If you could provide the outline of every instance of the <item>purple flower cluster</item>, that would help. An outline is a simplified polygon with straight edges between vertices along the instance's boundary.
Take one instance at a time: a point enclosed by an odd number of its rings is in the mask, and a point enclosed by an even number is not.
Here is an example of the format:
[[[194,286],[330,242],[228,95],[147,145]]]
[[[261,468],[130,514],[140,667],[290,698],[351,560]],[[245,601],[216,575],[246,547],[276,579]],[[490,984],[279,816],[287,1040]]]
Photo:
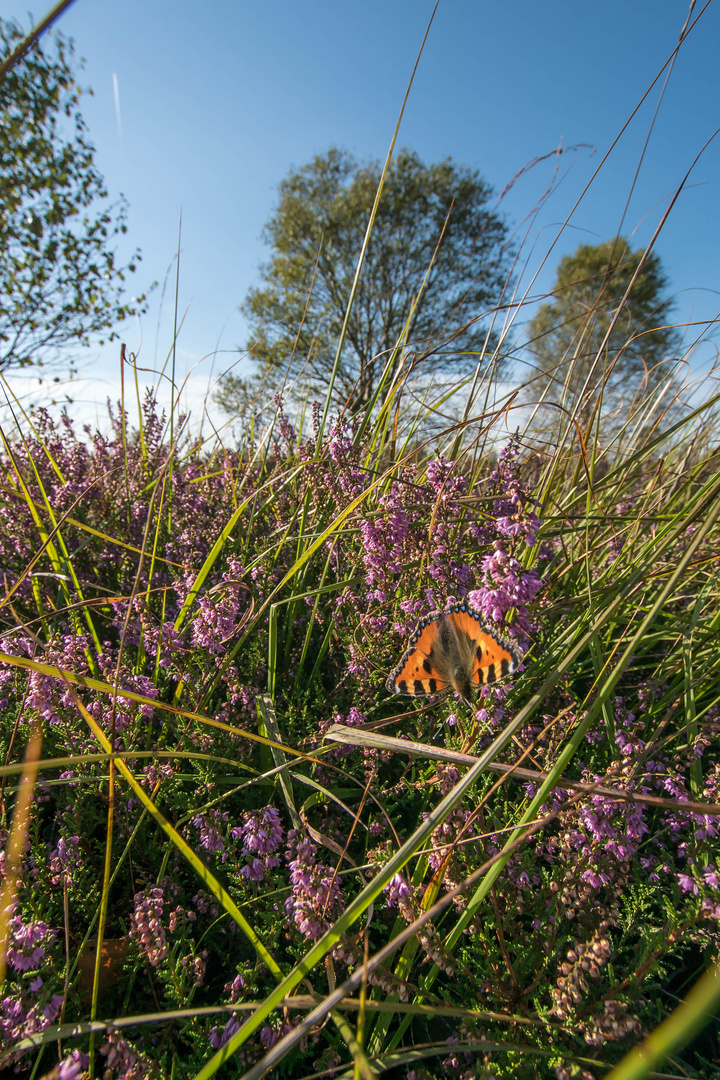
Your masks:
[[[494,495],[492,516],[483,525],[470,527],[478,543],[492,547],[481,559],[475,587],[468,594],[468,600],[492,625],[507,626],[507,615],[513,612],[512,631],[521,646],[535,627],[528,611],[543,586],[542,578],[534,569],[525,567],[518,557],[518,546],[533,547],[542,522],[534,511],[534,501],[520,477],[519,441],[516,435],[501,451],[497,466],[490,478],[490,492]]]
[[[259,1036],[259,1042],[265,1052],[269,1051],[279,1039],[292,1030],[291,1024],[287,1023],[280,1023],[276,1022],[276,1026],[265,1025],[260,1031]]]
[[[637,855],[643,837],[648,831],[645,806],[603,795],[593,795],[577,807],[561,814],[561,829],[538,848],[546,851],[548,860],[554,863],[559,862],[564,868],[563,883],[559,896],[565,916],[572,919],[580,917],[597,898],[600,891],[606,887],[621,888],[627,876],[631,859]],[[563,794],[558,790],[554,794],[560,800]]]
[[[106,1041],[100,1047],[101,1052],[106,1059],[108,1069],[112,1071],[117,1080],[146,1080],[149,1073],[148,1064],[141,1056],[116,1029],[108,1028]]]
[[[239,1029],[242,1023],[242,1017],[238,1014],[232,1014],[222,1030],[216,1026],[212,1027],[209,1033],[208,1040],[211,1047],[216,1050],[226,1045]]]
[[[416,558],[426,546],[428,541],[427,524],[417,513],[418,486],[415,470],[405,469],[401,480],[392,482],[390,491],[379,498],[376,516],[371,520],[363,517],[359,524],[362,545],[361,554],[366,570],[366,581],[371,590],[365,599],[369,602],[385,602],[408,558]],[[460,510],[458,498],[466,489],[467,481],[459,472],[455,463],[438,458],[427,466],[427,488],[423,490],[424,497],[431,496],[427,514],[433,519],[428,575],[436,588],[464,588],[471,579],[471,572],[463,559],[463,551],[457,540],[455,523]]]
[[[417,929],[417,938],[421,947],[429,959],[448,974],[452,975],[455,970],[455,963],[450,952],[443,946],[436,928],[430,921]],[[412,888],[408,885],[402,874],[396,874],[384,889],[388,906],[397,908],[407,923],[412,923],[419,913]],[[386,985],[386,981],[380,975],[380,980],[373,980],[378,985],[383,985],[387,992],[398,992],[401,1000],[408,1000],[407,988],[403,986]]]
[[[158,967],[168,954],[167,941],[162,922],[164,899],[163,888],[156,887],[136,894],[134,898],[134,910],[131,919],[130,938],[136,941],[141,951],[152,967]]]
[[[24,924],[19,914],[10,919],[10,934],[7,952],[7,962],[9,967],[18,972],[36,971],[41,965],[45,957],[47,947],[55,933],[43,921],[34,921]]]
[[[85,1053],[79,1050],[72,1050],[68,1056],[63,1059],[58,1068],[57,1080],[79,1080],[87,1069],[89,1064],[89,1056]]]
[[[329,430],[324,449],[330,464],[323,470],[323,478],[333,492],[342,500],[356,498],[368,485],[368,476],[360,464],[362,449],[353,443],[354,431],[350,422],[344,418],[339,418]]]
[[[26,1037],[42,1031],[56,1020],[62,1005],[62,995],[53,995],[44,1006],[31,1002],[30,994],[25,993],[18,995],[8,995],[0,1000],[0,1048],[6,1048]],[[36,993],[42,989],[42,979],[36,979],[29,987],[30,993]]]
[[[86,706],[88,711],[108,733],[113,729],[118,736],[122,734],[125,745],[130,749],[139,722],[152,720],[155,715],[155,709],[152,705],[137,702],[122,695],[124,689],[154,700],[160,693],[148,675],[137,674],[129,670],[127,663],[121,663],[119,674],[117,665],[118,649],[107,641],[97,659],[101,674],[107,682],[114,686],[117,682],[119,692],[113,701],[105,695],[96,695]]]
[[[154,790],[156,786],[164,780],[170,779],[175,774],[175,770],[172,764],[166,761],[155,764],[150,764],[143,769],[144,777],[141,781],[142,786]]]
[[[578,818],[582,831],[578,830],[574,841],[583,853],[590,857],[592,848],[598,848],[621,864],[628,860],[636,854],[643,836],[648,830],[643,809],[640,805],[612,799],[602,795],[592,795],[579,811]],[[606,873],[590,866],[582,873],[582,879],[597,888],[609,880]]]
[[[354,726],[363,727],[366,723],[366,715],[353,705],[349,710],[346,718],[342,713],[336,713],[328,720],[321,721],[319,726],[320,734],[324,735],[330,727],[336,724],[344,724],[348,726]],[[354,748],[350,745],[338,745],[323,757],[325,761],[340,761],[354,753]]]
[[[240,869],[240,873],[247,881],[262,881],[269,871],[281,865],[281,860],[274,854],[283,842],[283,830],[279,813],[274,807],[268,806],[256,813],[245,812],[243,825],[231,829],[231,837],[242,840],[242,851],[248,862]]]
[[[309,838],[300,836],[294,829],[287,834],[290,847],[287,853],[292,891],[285,903],[285,911],[303,935],[311,941],[316,941],[323,935],[343,909],[344,901],[336,871],[316,861],[317,847]]]
[[[17,985],[0,1000],[0,1050],[7,1048],[26,1036],[40,1032],[57,1019],[63,1000],[60,995],[48,995],[43,978],[38,974],[31,979]],[[15,915],[9,921],[9,937],[6,957],[8,969],[21,975],[38,970],[47,961],[46,952],[55,934],[44,922],[37,920],[24,924],[19,915]],[[9,1060],[17,1060],[17,1055],[11,1055]]]
[[[79,847],[80,839],[78,835],[59,839],[55,848],[50,854],[49,863],[52,884],[70,888],[76,883],[75,875],[81,870],[84,864],[84,860]]]
[[[59,713],[62,709],[72,705],[72,693],[65,684],[38,671],[29,671],[27,702],[29,708],[34,709],[50,725],[58,725],[62,723]],[[68,634],[50,642],[43,653],[43,663],[79,674],[87,674],[89,670],[87,656],[89,648],[89,642],[86,636],[79,634],[73,635]]]
[[[525,569],[517,559],[506,553],[502,541],[496,540],[492,553],[482,557],[481,566],[484,584],[468,593],[468,599],[472,606],[484,616],[490,624],[503,625],[509,612],[514,611],[513,628],[518,627],[527,635],[533,627],[527,607],[533,602],[543,585],[542,580],[535,570]]]
[[[235,581],[232,586],[223,588],[219,596],[203,595],[197,601],[197,607],[191,628],[191,638],[193,645],[201,649],[209,656],[220,656],[226,652],[226,642],[235,635],[240,614],[240,593],[245,587]],[[241,574],[243,569],[237,563],[237,569],[230,568],[230,575]]]
[[[225,991],[229,996],[229,1000],[232,1005],[239,1000],[245,989],[245,981],[240,973],[234,977],[234,979],[225,985]]]
[[[277,393],[273,396],[272,401],[276,409],[277,426],[280,433],[281,438],[285,444],[284,448],[286,453],[292,453],[298,443],[297,433],[294,427],[287,417],[284,411],[284,402],[280,394]],[[275,449],[277,457],[282,457],[283,449],[277,442]]]
[[[402,874],[395,874],[385,887],[384,891],[388,907],[397,907],[405,920],[410,924],[416,916],[416,908],[413,890]]]
[[[380,502],[386,513],[373,521],[362,519],[359,526],[362,544],[362,559],[366,569],[365,581],[371,589],[366,598],[370,601],[385,602],[388,588],[393,578],[401,572],[403,565],[403,547],[408,534],[408,524],[404,510],[401,505],[396,505],[392,495],[382,497]]]
[[[199,833],[199,846],[210,853],[220,853],[224,863],[228,859],[222,832],[228,821],[229,816],[228,812],[222,812],[216,809],[212,809],[206,814],[197,814],[191,820],[191,824]]]
[[[142,635],[143,647],[148,655],[157,659],[158,668],[165,670],[179,669],[179,660],[185,652],[181,636],[175,629],[174,622],[166,621],[157,626],[148,619],[142,621]]]
[[[319,434],[319,414],[321,407],[315,402],[312,407],[312,424],[314,438],[307,440],[298,446],[298,456],[304,464],[304,473],[309,488],[322,497],[323,501],[329,496],[337,507],[341,507],[361,493],[368,486],[369,478],[361,463],[363,448],[354,444],[356,428],[351,420],[345,417],[335,420],[326,431],[320,447],[320,455],[316,458],[316,444]]]
[[[491,483],[496,496],[493,507],[494,527],[499,536],[514,539],[520,538],[530,547],[535,545],[541,522],[534,510],[535,503],[521,479],[519,455],[520,449],[520,441],[517,433],[499,454],[498,463],[491,476]]]

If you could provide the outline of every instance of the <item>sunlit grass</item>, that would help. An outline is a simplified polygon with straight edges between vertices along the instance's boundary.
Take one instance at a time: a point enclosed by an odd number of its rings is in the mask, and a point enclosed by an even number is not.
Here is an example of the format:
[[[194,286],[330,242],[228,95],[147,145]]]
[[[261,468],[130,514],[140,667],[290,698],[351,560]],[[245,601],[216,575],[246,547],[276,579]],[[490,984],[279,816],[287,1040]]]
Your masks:
[[[712,441],[716,403],[712,397],[670,428],[642,424],[642,437],[608,446],[570,436],[551,454],[523,450],[523,435],[498,462],[496,449],[505,414],[492,410],[442,437],[458,460],[434,458],[435,438],[421,439],[427,404],[405,421],[409,443],[388,422],[398,384],[372,415],[301,436],[278,407],[271,431],[241,450],[170,442],[149,401],[139,426],[116,418],[113,435],[86,443],[41,415],[22,438],[8,432],[5,471],[6,599],[3,605],[3,803],[9,827],[29,722],[41,723],[45,733],[35,804],[18,819],[30,846],[12,873],[19,889],[5,992],[25,1017],[7,1043],[25,1070],[49,1069],[58,1045],[118,1061],[117,1076],[139,1068],[165,1075],[191,1062],[191,1075],[209,1076],[238,1053],[248,1077],[282,1066],[298,1077],[344,1058],[359,1068],[455,1069],[480,1055],[493,1075],[541,1075],[614,1063],[673,1007],[675,993],[699,978],[718,900],[713,857],[718,697],[716,568],[720,485]],[[389,700],[383,685],[415,617],[470,588],[476,603],[498,604],[528,650],[525,669],[509,693],[495,692],[474,711],[450,701]],[[115,966],[95,944],[92,993],[81,990],[82,951],[100,937],[126,943]],[[250,839],[263,807],[273,807],[283,837],[296,829],[291,849]],[[21,926],[50,928],[24,975]],[[506,599],[531,570],[544,585],[531,607]],[[383,732],[438,747],[407,757]],[[579,948],[595,949],[594,978],[574,971]],[[337,758],[337,741],[355,730],[361,748]],[[712,1051],[710,1042],[683,1062],[690,1075]],[[469,771],[452,762],[452,750],[472,753]],[[33,1034],[32,1008],[48,1010],[49,1019]],[[173,465],[172,517],[168,519],[170,458]]]

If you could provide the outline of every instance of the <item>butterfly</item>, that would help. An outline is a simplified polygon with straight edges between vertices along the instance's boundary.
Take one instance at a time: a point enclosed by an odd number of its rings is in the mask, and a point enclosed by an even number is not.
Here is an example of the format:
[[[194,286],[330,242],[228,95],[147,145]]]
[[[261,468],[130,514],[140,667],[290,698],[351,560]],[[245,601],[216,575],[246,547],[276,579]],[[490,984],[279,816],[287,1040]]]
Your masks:
[[[433,611],[421,622],[400,662],[387,681],[387,689],[393,693],[415,696],[434,694],[453,689],[467,702],[471,703],[471,690],[482,685],[495,682],[511,674],[522,659],[515,644],[487,625],[480,613],[466,603],[459,603],[444,611]]]

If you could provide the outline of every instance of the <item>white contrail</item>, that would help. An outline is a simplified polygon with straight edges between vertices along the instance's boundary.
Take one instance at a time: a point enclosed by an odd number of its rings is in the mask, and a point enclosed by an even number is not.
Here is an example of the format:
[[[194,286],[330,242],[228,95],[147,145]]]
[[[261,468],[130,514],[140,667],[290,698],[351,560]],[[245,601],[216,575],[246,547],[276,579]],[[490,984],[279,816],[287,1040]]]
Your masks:
[[[116,117],[119,140],[122,146],[122,133],[121,116],[119,96],[119,88],[117,76],[114,71],[112,75]]]

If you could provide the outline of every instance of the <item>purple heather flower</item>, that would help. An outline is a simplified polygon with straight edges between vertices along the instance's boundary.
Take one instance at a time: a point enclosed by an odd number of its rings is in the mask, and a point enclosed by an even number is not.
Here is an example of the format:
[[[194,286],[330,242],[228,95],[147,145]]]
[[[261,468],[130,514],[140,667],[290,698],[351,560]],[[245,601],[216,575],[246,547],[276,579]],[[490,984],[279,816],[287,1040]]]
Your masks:
[[[599,873],[592,869],[588,869],[581,875],[581,879],[592,886],[593,888],[598,889],[603,885],[608,883],[610,879],[606,873]]]
[[[218,1027],[213,1027],[209,1033],[208,1039],[213,1049],[219,1049],[227,1043],[239,1029],[241,1025],[241,1018],[234,1013],[229,1019],[221,1032]]]
[[[60,1063],[57,1076],[59,1080],[79,1080],[82,1074],[88,1067],[89,1063],[89,1059],[88,1055],[78,1050],[73,1050],[70,1055]]]
[[[366,658],[363,653],[359,651],[355,645],[351,644],[349,647],[349,651],[351,658],[347,666],[349,672],[354,675],[363,680],[368,677],[370,669]]]
[[[246,812],[244,816],[245,823],[241,829],[243,849],[244,854],[248,856],[264,856],[277,850],[283,842],[283,832],[279,812],[273,806],[268,806],[257,813]]]
[[[230,831],[233,838],[242,840],[242,852],[249,861],[240,871],[241,875],[250,881],[262,881],[267,870],[273,869],[280,865],[280,860],[275,854],[283,841],[283,830],[279,813],[274,807],[268,806],[258,812],[244,812],[244,825],[235,827]]]
[[[20,998],[12,996],[7,996],[0,1000],[0,1032],[3,1036],[2,1045],[6,1046],[23,1035],[25,1029],[26,1013]]]
[[[241,868],[240,874],[249,881],[260,881],[264,879],[266,871],[265,863],[259,859],[254,859]]]
[[[316,862],[317,846],[308,838],[300,836],[292,829],[287,836],[291,846],[288,855],[296,854],[296,858],[289,862],[292,891],[285,903],[285,909],[303,935],[313,941],[319,940],[331,924],[331,919],[343,909],[344,903],[342,891],[334,869]]]
[[[294,427],[287,418],[284,412],[284,403],[280,394],[276,393],[271,400],[275,406],[279,430],[288,450],[292,449],[297,442],[297,434]]]
[[[211,853],[222,852],[222,862],[227,859],[224,843],[218,827],[227,821],[229,816],[227,812],[223,813],[214,808],[206,815],[198,814],[192,818],[191,823],[200,833],[199,846]]]
[[[271,1049],[279,1039],[279,1033],[266,1024],[260,1031],[259,1037],[261,1044],[266,1051]]]
[[[680,873],[676,875],[681,888],[685,892],[689,892],[697,896],[699,892],[699,887],[693,878],[686,874]]]
[[[144,778],[140,781],[143,787],[147,787],[152,790],[163,779],[169,779],[174,775],[175,770],[170,762],[151,764],[143,768]]]
[[[173,622],[168,621],[159,626],[149,626],[143,629],[143,643],[146,653],[151,656],[159,655],[158,666],[163,669],[169,669],[177,659],[177,655],[182,655],[184,649],[181,636],[177,633]]]
[[[101,1053],[106,1057],[108,1068],[114,1071],[118,1080],[142,1080],[147,1074],[146,1066],[132,1049],[128,1043],[116,1029],[108,1028],[107,1035],[107,1042],[100,1046]]]
[[[411,890],[402,874],[398,873],[390,880],[383,890],[386,894],[388,906],[396,906],[402,898],[410,897],[412,895]]]
[[[197,911],[201,914],[209,914],[213,918],[217,917],[218,911],[212,901],[208,894],[200,892],[192,897],[192,901]]]
[[[10,943],[7,950],[7,963],[14,970],[20,972],[29,971],[37,969],[45,956],[47,939],[55,934],[44,922],[34,921],[24,925],[21,918],[18,914],[10,920]]]
[[[158,887],[134,895],[135,906],[131,920],[130,937],[137,941],[141,951],[152,966],[157,968],[167,955],[167,943],[164,929],[161,921],[163,909],[163,889]]]
[[[62,1006],[63,999],[61,995],[53,995],[48,1003],[43,1007],[43,1018],[49,1023],[53,1023],[56,1019]]]
[[[386,516],[379,516],[375,521],[361,520],[359,526],[362,539],[362,557],[366,570],[366,583],[374,590],[373,597],[383,602],[386,588],[390,586],[393,577],[402,571],[404,546],[409,530],[409,523],[403,508],[395,504],[394,498],[391,494],[380,499],[381,515],[384,510]]]
[[[261,1044],[266,1051],[271,1049],[275,1045],[279,1039],[292,1030],[291,1025],[287,1023],[281,1025],[279,1030],[267,1025],[262,1028],[259,1034],[259,1039]]]
[[[403,875],[398,873],[390,881],[385,887],[386,901],[389,907],[397,906],[399,911],[408,923],[414,919],[415,915],[413,900],[414,893],[412,887],[408,885]]]
[[[486,583],[468,594],[468,599],[472,606],[487,618],[489,622],[498,624],[503,622],[506,614],[512,609],[516,609],[515,624],[525,631],[531,628],[527,608],[542,587],[542,580],[534,570],[526,570],[518,560],[506,553],[500,541],[496,541],[494,551],[480,561]]]
[[[429,485],[435,495],[445,502],[449,501],[464,493],[467,487],[467,479],[457,471],[457,462],[439,458],[427,465],[426,474]]]
[[[716,889],[720,889],[720,876],[714,864],[708,864],[708,866],[703,869],[703,876],[707,885],[711,888]]]
[[[58,842],[56,847],[50,856],[49,863],[52,884],[71,887],[73,883],[73,874],[83,868],[84,861],[79,850],[80,836],[71,836],[66,840],[61,837]]]
[[[229,994],[230,999],[230,1003],[236,1003],[241,995],[245,988],[245,983],[242,975],[238,974],[233,980],[225,985],[225,992]]]

